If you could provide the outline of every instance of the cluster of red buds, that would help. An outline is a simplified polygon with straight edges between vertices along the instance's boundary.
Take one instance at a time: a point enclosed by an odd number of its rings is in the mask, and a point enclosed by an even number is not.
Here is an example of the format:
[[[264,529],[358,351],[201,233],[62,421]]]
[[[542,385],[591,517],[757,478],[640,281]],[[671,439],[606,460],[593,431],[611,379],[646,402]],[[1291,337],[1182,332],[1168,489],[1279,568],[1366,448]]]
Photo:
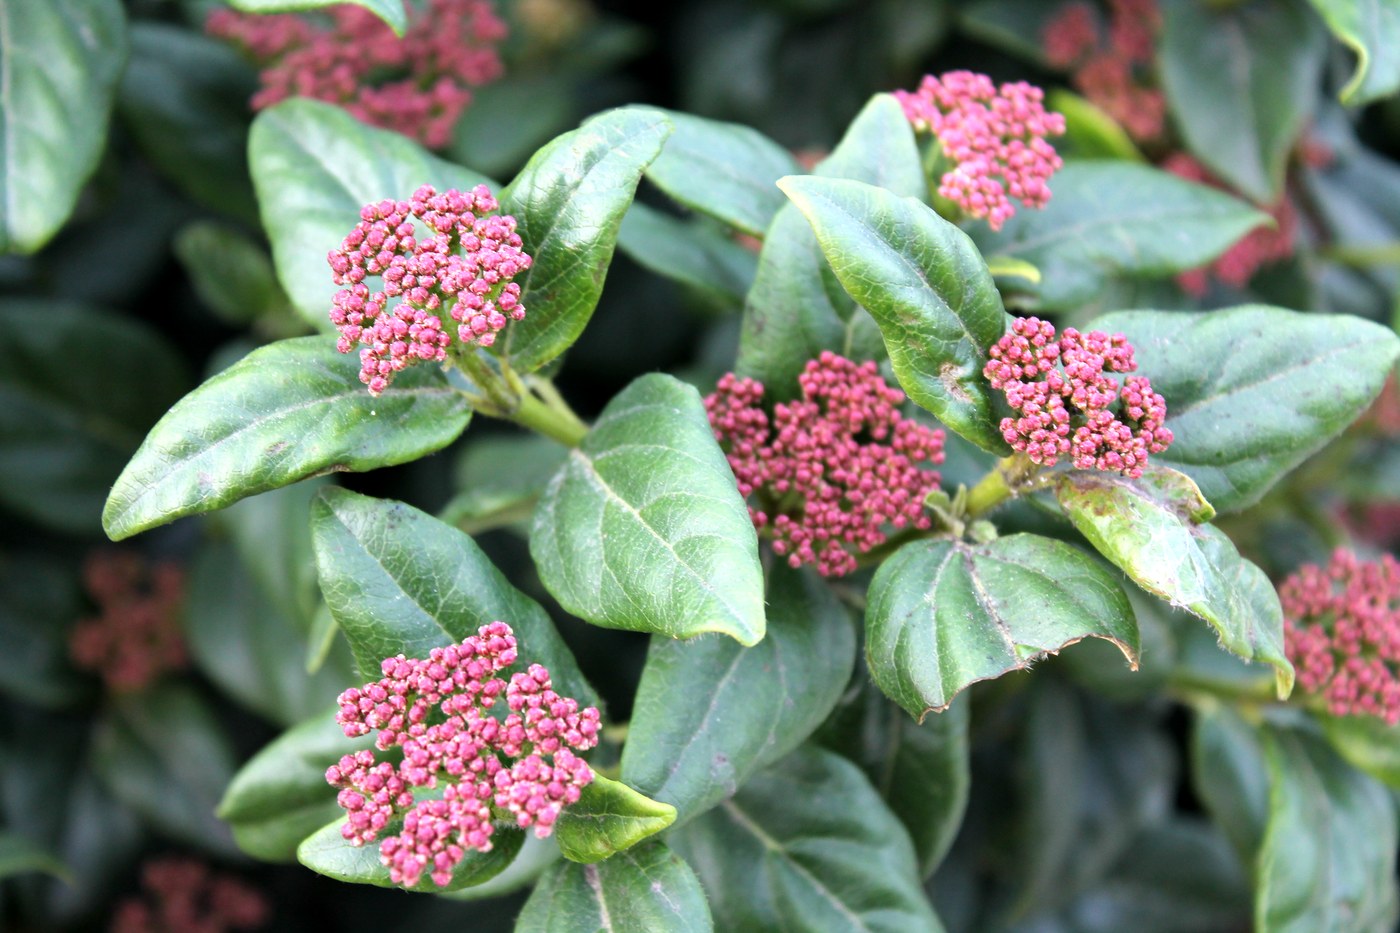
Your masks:
[[[505,680],[496,675],[517,661],[517,643],[509,625],[499,621],[488,624],[460,644],[432,650],[426,659],[409,659],[401,654],[383,661],[381,680],[342,693],[337,718],[349,738],[377,731],[376,748],[401,751],[399,763],[380,762],[369,749],[346,755],[326,772],[327,782],[339,788],[338,802],[349,814],[341,834],[355,846],[371,842],[395,820],[402,818],[402,831],[381,841],[380,857],[394,882],[411,888],[426,872],[438,886],[446,886],[468,849],[486,852],[492,848],[493,805],[523,828],[533,826],[538,837],[548,836],[562,809],[575,801],[594,776],[586,763],[574,754],[597,745],[600,712],[554,692],[548,671],[537,663]],[[509,713],[497,718],[490,710],[503,695]],[[441,795],[422,800],[421,790],[438,788]]]
[[[758,529],[771,528],[774,552],[787,558],[792,567],[815,563],[820,574],[836,578],[857,569],[855,554],[866,552],[886,541],[885,527],[926,529],[932,522],[923,507],[925,497],[939,487],[939,473],[919,468],[919,462],[942,463],[944,432],[903,417],[899,411],[905,395],[883,381],[874,362],[859,364],[828,351],[808,363],[799,379],[802,399],[775,405],[771,421],[762,407],[764,388],[758,381],[727,374],[704,403],[711,423],[745,498],[758,494],[767,504],[749,508]]]
[[[1172,440],[1172,432],[1164,426],[1167,405],[1145,377],[1129,376],[1121,387],[1107,372],[1126,373],[1137,370],[1133,350],[1121,333],[1110,336],[1097,330],[1085,334],[1069,327],[1057,338],[1053,324],[1031,317],[1014,320],[1011,330],[991,348],[984,374],[994,388],[1005,391],[1007,402],[1020,416],[1004,418],[1000,426],[1005,441],[1037,464],[1052,466],[1063,456],[1069,456],[1076,468],[1118,471],[1130,477],[1140,477],[1151,453],[1162,453]]]
[[[931,133],[939,142],[942,157],[953,165],[941,177],[937,194],[955,204],[968,218],[986,218],[991,229],[998,231],[1015,212],[1012,197],[1028,207],[1043,208],[1050,198],[1049,177],[1064,164],[1046,138],[1065,133],[1064,117],[1044,110],[1042,90],[1024,82],[1005,83],[998,88],[988,76],[968,71],[951,71],[939,77],[926,74],[917,90],[893,92],[916,130]]]
[[[1161,138],[1166,126],[1166,102],[1163,93],[1152,84],[1156,37],[1163,23],[1155,0],[1109,0],[1107,36],[1101,36],[1099,15],[1090,4],[1076,1],[1066,5],[1044,25],[1043,44],[1047,61],[1055,67],[1071,71],[1071,83],[1089,100],[1116,120],[1134,138],[1147,143]]]
[[[431,0],[419,8],[409,4],[410,21],[401,39],[380,18],[359,6],[348,4],[331,7],[314,19],[293,14],[257,15],[218,9],[211,13],[205,26],[210,35],[235,43],[261,70],[261,87],[252,100],[253,109],[262,109],[294,96],[303,96],[337,104],[364,122],[398,131],[437,149],[451,141],[454,126],[471,99],[471,88],[495,80],[503,71],[496,47],[506,35],[506,27],[487,0]]]
[[[84,586],[98,608],[99,615],[79,621],[70,634],[69,653],[76,666],[100,674],[109,689],[115,692],[140,691],[166,671],[182,669],[188,662],[179,622],[179,612],[183,598],[184,574],[180,567],[169,563],[150,565],[135,553],[119,551],[98,551],[89,556],[83,568]]]
[[[260,928],[267,923],[270,912],[268,901],[261,893],[234,877],[213,872],[205,864],[191,859],[167,858],[148,862],[142,869],[143,897],[131,898],[119,904],[112,918],[110,933],[222,933]]]
[[[524,318],[520,285],[512,280],[531,266],[532,258],[522,250],[514,216],[496,214],[500,204],[484,185],[467,192],[451,189],[440,194],[425,184],[407,201],[386,200],[363,207],[360,222],[328,256],[335,284],[345,286],[334,297],[330,317],[340,333],[338,348],[343,354],[360,345],[361,378],[374,396],[383,392],[395,374],[412,363],[445,361],[451,340],[443,315],[456,324],[455,333],[462,346],[490,346],[509,321]],[[370,290],[369,277],[379,277],[380,291]]]

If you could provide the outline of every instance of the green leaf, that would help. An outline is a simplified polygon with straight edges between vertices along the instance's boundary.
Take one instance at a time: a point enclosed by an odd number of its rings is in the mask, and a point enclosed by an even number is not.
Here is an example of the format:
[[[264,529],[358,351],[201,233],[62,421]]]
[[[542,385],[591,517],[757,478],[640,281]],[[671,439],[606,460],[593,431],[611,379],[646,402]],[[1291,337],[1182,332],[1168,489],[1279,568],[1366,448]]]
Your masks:
[[[501,196],[502,212],[515,216],[524,250],[534,259],[531,268],[518,278],[526,318],[508,328],[505,338],[492,348],[521,372],[533,372],[560,355],[579,337],[597,306],[622,222],[644,170],[657,156],[671,131],[671,123],[662,111],[638,107],[613,110],[589,119],[578,129],[558,137],[535,154]]]
[[[755,280],[746,304],[736,372],[763,382],[771,399],[782,400],[797,395],[797,378],[806,363],[826,348],[858,360],[882,357],[885,351],[878,330],[835,279],[810,226],[794,204],[786,204],[779,211],[766,235]],[[831,156],[816,166],[813,174],[828,178],[848,178],[883,187],[898,196],[921,197],[928,191],[914,135],[899,103],[888,94],[875,95],[850,126]]]
[[[470,105],[457,120],[448,152],[454,161],[494,176],[514,171],[524,164],[535,151],[557,135],[576,125],[580,114],[578,100],[581,83],[579,74],[563,69],[556,63],[546,70],[511,70],[490,83],[472,88]]]
[[[365,126],[338,107],[307,99],[290,99],[264,111],[254,120],[248,142],[249,160],[264,227],[271,242],[279,281],[301,315],[314,327],[330,331],[329,310],[336,290],[326,257],[359,222],[362,206],[385,199],[407,199],[422,184],[467,190],[478,184],[492,184],[485,177],[435,157],[401,134]]]
[[[578,801],[562,810],[556,824],[555,835],[560,849],[567,859],[580,863],[594,863],[608,858],[669,827],[676,820],[676,809],[669,805],[652,800],[623,783],[595,774],[593,781],[582,792]]]
[[[1390,96],[1400,89],[1400,3],[1395,0],[1312,0],[1312,4],[1336,38],[1356,54],[1357,64],[1353,76],[1341,90],[1339,99],[1346,105],[1362,106]]]
[[[483,900],[502,896],[533,886],[547,869],[560,860],[561,855],[553,837],[542,839],[528,832],[519,852],[509,866],[493,877],[477,885],[442,895],[447,899],[459,901]]]
[[[229,783],[217,808],[217,817],[229,824],[239,848],[253,857],[269,861],[294,862],[300,841],[344,814],[336,801],[336,790],[326,782],[326,770],[343,756],[371,745],[367,738],[348,739],[331,711],[310,718],[288,730],[248,760]]]
[[[296,850],[297,861],[311,870],[341,882],[393,888],[402,888],[391,880],[389,868],[381,863],[378,842],[357,846],[351,845],[341,834],[343,818],[318,830],[303,840]],[[480,884],[495,877],[507,868],[521,849],[526,833],[512,824],[496,823],[491,838],[492,849],[486,853],[467,848],[464,857],[456,867],[448,884],[440,887],[425,873],[416,884],[407,890],[426,893],[447,893]],[[379,835],[379,841],[401,833],[403,820],[392,820]],[[428,799],[432,793],[415,792],[416,800]]]
[[[566,610],[600,626],[659,633],[672,638],[688,638],[704,632],[720,632],[750,646],[764,635],[763,587],[756,534],[730,468],[715,440],[697,390],[659,372],[638,378],[612,400],[583,441],[552,480],[537,508],[530,546],[543,584]]]
[[[40,872],[71,882],[71,874],[62,861],[47,848],[16,832],[0,831],[0,880],[25,873]]]
[[[559,863],[543,877],[521,911],[514,933],[651,933],[662,930],[675,933],[707,933],[714,929],[704,893],[692,869],[680,858],[658,842],[628,850],[598,864]]]
[[[248,496],[331,471],[362,471],[411,461],[448,445],[464,430],[472,412],[462,394],[450,386],[442,370],[430,365],[404,370],[377,399],[358,380],[358,362],[353,355],[339,354],[328,337],[309,337],[282,341],[259,349],[212,378],[179,402],[157,423],[113,487],[102,518],[105,530],[116,541],[187,515],[216,510]]]
[[[227,535],[245,571],[269,603],[291,623],[302,641],[309,641],[315,617],[321,606],[309,521],[311,504],[320,490],[331,484],[329,479],[318,477],[244,499],[218,513],[216,519],[217,527]]]
[[[1281,196],[1288,154],[1313,110],[1326,54],[1326,39],[1301,0],[1216,7],[1200,0],[1185,0],[1164,7],[1164,30],[1158,47],[1160,73],[1173,119],[1191,151],[1216,175],[1258,203],[1271,204]]]
[[[1066,543],[1028,534],[1016,534],[978,545],[944,539],[909,542],[882,564],[871,583],[866,614],[866,653],[873,679],[887,695],[922,723],[928,713],[947,709],[955,695],[973,683],[1030,667],[1032,662],[1092,635],[1115,643],[1136,668],[1139,637],[1131,609],[1117,580],[1098,562]]]
[[[581,707],[600,704],[543,608],[511,585],[469,536],[406,504],[363,496],[334,487],[323,490],[313,506],[311,522],[322,591],[365,676],[376,676],[383,659],[402,653],[410,657],[425,657],[432,648],[459,642],[492,621],[505,621],[515,631],[521,663],[540,663],[548,669],[557,692],[577,699]]]
[[[1261,660],[1274,666],[1278,696],[1285,698],[1292,689],[1293,669],[1283,650],[1283,615],[1275,591],[1264,572],[1241,556],[1225,534],[1203,522],[1214,516],[1213,510],[1186,475],[1162,467],[1150,466],[1140,479],[1134,480],[1112,473],[1073,471],[1061,475],[1054,488],[1060,504],[1073,524],[1099,552],[1147,591],[1207,621],[1215,630],[1224,648],[1247,660]]]
[[[456,465],[456,486],[462,490],[443,508],[441,519],[470,534],[512,523],[523,523],[527,529],[537,501],[549,480],[568,455],[566,448],[554,441],[539,435],[485,435],[469,439]]]
[[[1209,501],[1222,512],[1238,510],[1256,503],[1276,481],[1319,450],[1360,415],[1375,398],[1400,356],[1400,339],[1388,328],[1350,316],[1307,313],[1253,305],[1200,313],[1138,311],[1115,313],[1093,321],[1096,328],[1125,334],[1134,347],[1139,370],[1167,400],[1167,424],[1175,436],[1167,451],[1152,459],[1191,475]]]
[[[245,12],[259,14],[286,12],[315,11],[343,3],[349,3],[362,7],[380,18],[398,35],[403,35],[408,23],[406,7],[402,0],[226,0],[232,7]]]
[[[24,703],[53,708],[71,705],[93,691],[88,679],[74,670],[69,660],[69,633],[74,623],[86,613],[75,567],[69,562],[32,553],[0,552],[0,643],[6,647],[0,653],[0,693]]]
[[[936,415],[944,424],[988,451],[1004,453],[1007,449],[993,418],[991,391],[982,374],[989,348],[1006,332],[1006,315],[992,277],[971,239],[915,197],[900,197],[886,190],[856,181],[798,176],[783,179],[779,186],[806,216],[835,275],[851,297],[872,314],[881,331],[897,379],[913,401]]]
[[[778,178],[801,171],[797,162],[787,150],[750,127],[671,111],[663,111],[676,128],[660,154],[646,171],[648,179],[679,203],[692,210],[709,215],[735,229],[759,237],[764,236],[778,210],[784,205],[784,198],[774,185]]]
[[[1341,716],[1319,715],[1323,733],[1335,752],[1352,765],[1393,788],[1400,788],[1400,726],[1388,726],[1383,719],[1371,716]]]
[[[1244,864],[1251,864],[1259,850],[1268,817],[1270,780],[1264,755],[1263,740],[1258,730],[1252,727],[1231,707],[1222,705],[1197,710],[1191,733],[1191,769],[1193,789],[1214,823],[1225,835]]]
[[[1268,824],[1256,866],[1255,928],[1262,933],[1312,933],[1323,929],[1335,933],[1363,933],[1392,929],[1400,913],[1395,876],[1398,835],[1395,809],[1383,785],[1339,760],[1321,739],[1297,730],[1275,729],[1265,733],[1271,783]]]
[[[0,322],[8,336],[5,368],[0,373],[0,503],[13,512],[60,531],[87,536],[95,533],[103,502],[113,481],[148,429],[188,385],[188,375],[179,354],[159,334],[116,313],[66,303],[17,301],[0,304]]]
[[[235,326],[245,326],[263,316],[283,309],[288,301],[277,281],[270,258],[261,246],[235,228],[213,221],[197,221],[181,229],[173,242],[173,250],[201,301],[224,321]]]
[[[683,221],[634,201],[623,219],[618,241],[618,248],[644,268],[694,290],[718,309],[725,310],[740,307],[753,281],[757,265],[757,255],[711,226]]]
[[[770,619],[764,640],[747,649],[731,640],[710,638],[681,642],[654,636],[638,690],[621,762],[623,779],[651,796],[676,806],[683,822],[736,792],[755,772],[792,751],[812,733],[834,707],[850,677],[856,648],[852,622],[832,592],[813,575],[776,562],[769,576]]]
[[[1046,105],[1048,110],[1062,114],[1066,121],[1065,145],[1055,144],[1063,153],[1066,148],[1078,159],[1100,158],[1125,160],[1131,162],[1144,162],[1145,158],[1125,129],[1103,110],[1085,98],[1064,88],[1055,88],[1048,93]],[[1053,181],[1056,195],[1060,194],[1063,176],[1058,174]]]
[[[672,845],[690,862],[703,882],[719,929],[736,932],[779,930],[868,931],[875,933],[923,933],[943,930],[920,887],[916,856],[903,827],[855,765],[828,751],[807,746],[749,780],[734,797],[669,836]]]
[[[1165,277],[1211,262],[1252,229],[1271,221],[1268,216],[1234,197],[1149,166],[1118,161],[1089,161],[1068,164],[1052,178],[1053,195],[1043,210],[1019,210],[998,233],[977,229],[975,239],[990,261],[998,257],[1020,258],[1039,267],[1043,278],[1036,292],[1036,306],[1048,310],[1074,310],[1101,299],[1114,281],[1125,278]]]
[[[37,4],[29,0],[0,0],[0,123],[0,143],[5,154],[0,183],[0,253],[34,253],[47,243],[71,215],[83,185],[96,167],[104,147],[115,89],[127,55],[126,22],[120,0],[53,0]]]

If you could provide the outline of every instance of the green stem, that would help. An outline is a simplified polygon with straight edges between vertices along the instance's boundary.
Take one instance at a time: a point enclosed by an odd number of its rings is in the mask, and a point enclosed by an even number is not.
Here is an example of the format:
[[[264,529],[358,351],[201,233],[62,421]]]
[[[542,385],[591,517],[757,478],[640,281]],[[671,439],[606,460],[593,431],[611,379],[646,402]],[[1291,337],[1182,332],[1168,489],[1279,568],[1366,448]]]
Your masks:
[[[1043,485],[1042,468],[1031,461],[1022,453],[1015,453],[998,462],[996,468],[985,476],[969,491],[966,502],[965,516],[969,521],[981,517],[1007,500],[1025,492],[1033,491]]]
[[[514,410],[506,412],[504,416],[519,424],[569,447],[578,447],[590,428],[570,409],[565,405],[556,406],[547,404],[533,393],[527,390],[518,397],[518,403]]]
[[[588,425],[581,420],[546,380],[531,379],[535,392],[503,360],[499,372],[477,353],[470,352],[458,357],[460,365],[472,381],[486,396],[478,401],[478,410],[483,414],[512,421],[569,447],[577,447],[589,430]]]

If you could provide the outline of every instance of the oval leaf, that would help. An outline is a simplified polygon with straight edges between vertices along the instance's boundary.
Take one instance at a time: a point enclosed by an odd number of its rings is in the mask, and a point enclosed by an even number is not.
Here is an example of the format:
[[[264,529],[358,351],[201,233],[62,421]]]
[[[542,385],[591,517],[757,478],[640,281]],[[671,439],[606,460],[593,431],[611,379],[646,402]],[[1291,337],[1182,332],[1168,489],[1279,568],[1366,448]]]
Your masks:
[[[685,642],[653,638],[637,694],[621,763],[623,779],[654,797],[676,805],[682,822],[733,794],[754,772],[792,751],[811,734],[835,706],[854,666],[855,638],[850,618],[830,590],[812,575],[776,562],[769,577],[770,618],[766,637],[750,649],[725,639],[697,639]]]
[[[714,929],[705,896],[694,873],[684,861],[658,842],[627,850],[599,864],[559,863],[543,877],[520,913],[514,933],[651,933],[662,930],[677,933],[707,933]]]
[[[1381,719],[1371,716],[1340,716],[1320,715],[1319,719],[1325,736],[1336,752],[1351,765],[1364,771],[1393,788],[1400,789],[1400,726],[1389,726]]]
[[[642,840],[665,829],[675,821],[677,811],[672,806],[652,800],[623,783],[595,774],[593,780],[582,792],[578,801],[563,809],[556,823],[555,836],[560,850],[567,859],[580,863],[599,862],[632,847]]]
[[[1335,37],[1357,55],[1357,64],[1353,76],[1341,90],[1340,99],[1345,105],[1360,106],[1391,96],[1400,88],[1400,3],[1395,0],[1312,0],[1312,5],[1322,17]]]
[[[105,530],[116,541],[187,515],[214,510],[251,495],[334,470],[361,471],[410,461],[448,445],[463,431],[472,414],[462,393],[452,388],[440,368],[425,366],[407,368],[379,398],[372,397],[358,379],[358,361],[351,355],[339,354],[328,337],[308,337],[279,342],[256,350],[182,399],[157,423],[113,487],[102,518]]]
[[[1138,634],[1131,607],[1113,575],[1094,560],[1066,543],[1028,534],[1016,534],[979,545],[942,539],[907,543],[880,567],[871,583],[866,614],[867,657],[873,679],[888,696],[922,722],[927,713],[946,709],[956,694],[973,683],[1029,667],[1032,662],[1090,636],[1107,639],[1117,645],[1134,668],[1137,664]]]
[[[402,0],[227,0],[233,8],[246,12],[259,14],[300,11],[313,11],[345,3],[349,3],[362,7],[380,18],[398,35],[402,35],[407,25],[407,9]]]
[[[720,632],[751,646],[764,635],[763,585],[755,531],[726,459],[715,441],[698,391],[665,374],[649,374],[634,381],[608,404],[593,428],[551,481],[536,511],[530,547],[544,585],[566,610],[600,626],[654,632],[673,638],[687,638],[705,632]]]
[[[989,387],[982,375],[989,349],[1006,331],[1006,315],[990,272],[969,237],[916,198],[898,196],[886,190],[856,181],[799,176],[782,179],[780,187],[806,216],[835,275],[854,300],[868,310],[880,328],[897,379],[913,401],[936,415],[944,424],[988,451],[1003,453],[1008,449],[996,426]]]
[[[1133,345],[1139,370],[1167,400],[1167,425],[1175,434],[1171,446],[1153,460],[1191,475],[1209,501],[1223,513],[1254,505],[1275,482],[1333,439],[1374,400],[1400,356],[1400,341],[1390,329],[1352,316],[1294,312],[1265,306],[1243,306],[1200,313],[1138,311],[1109,314],[1093,322],[1098,329],[1124,333]]]
[[[658,155],[672,128],[664,112],[645,108],[622,108],[593,117],[576,130],[556,138],[535,154],[501,196],[502,212],[515,216],[524,250],[534,259],[530,268],[518,280],[527,317],[512,326],[493,350],[508,358],[517,371],[532,372],[557,357],[579,337],[598,303],[623,219],[644,170]]]
[[[299,844],[296,854],[299,862],[313,871],[342,882],[393,888],[403,888],[391,880],[389,868],[381,862],[378,841],[354,847],[341,835],[342,819],[321,828]],[[409,890],[427,893],[447,893],[480,884],[498,875],[508,867],[521,849],[526,834],[512,824],[497,823],[491,837],[491,850],[485,853],[468,848],[447,885],[439,886],[426,874]],[[379,841],[402,832],[402,819],[391,821],[380,834]],[[416,799],[427,799],[428,794],[418,794]]]
[[[740,308],[753,281],[758,257],[709,220],[682,220],[634,201],[625,216],[619,233],[618,246],[623,253],[644,268],[678,283],[705,299],[707,306],[726,312]]]
[[[1269,781],[1262,739],[1258,730],[1250,726],[1231,706],[1223,705],[1197,711],[1191,731],[1191,771],[1193,788],[1213,821],[1229,841],[1243,864],[1250,864],[1257,855],[1268,817]]]

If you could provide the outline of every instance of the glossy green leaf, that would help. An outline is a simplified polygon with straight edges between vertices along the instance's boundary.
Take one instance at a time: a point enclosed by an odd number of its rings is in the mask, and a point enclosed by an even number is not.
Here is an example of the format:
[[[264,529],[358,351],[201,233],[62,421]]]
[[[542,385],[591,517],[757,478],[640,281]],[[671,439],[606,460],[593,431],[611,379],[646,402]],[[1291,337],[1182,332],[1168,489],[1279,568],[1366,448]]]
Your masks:
[[[1400,788],[1400,726],[1388,726],[1383,719],[1371,716],[1337,716],[1323,715],[1318,717],[1324,734],[1336,753],[1350,764],[1393,788]]]
[[[447,899],[461,901],[483,900],[502,896],[533,886],[548,868],[561,860],[561,855],[553,837],[541,839],[527,832],[519,853],[511,863],[497,875],[479,884],[442,895]]]
[[[1200,0],[1186,0],[1164,8],[1164,30],[1158,47],[1160,72],[1173,120],[1192,152],[1216,175],[1258,203],[1271,204],[1281,195],[1287,156],[1313,110],[1326,52],[1325,37],[1302,0],[1265,4],[1241,4],[1218,8]]]
[[[1263,933],[1364,933],[1393,929],[1400,912],[1395,876],[1397,847],[1400,843],[1394,806],[1383,785],[1346,765],[1317,737],[1299,730],[1275,729],[1265,734],[1271,784],[1268,823],[1256,867],[1255,929]]]
[[[752,284],[757,266],[757,255],[719,230],[695,221],[687,222],[634,201],[624,218],[618,240],[619,249],[644,268],[693,290],[717,308],[723,310],[741,307],[745,296]]]
[[[490,181],[473,172],[437,158],[401,134],[365,126],[338,107],[300,97],[283,102],[257,115],[248,140],[249,161],[264,227],[271,242],[279,280],[298,311],[315,328],[331,330],[328,314],[336,290],[326,258],[358,223],[363,205],[385,199],[408,199],[421,184],[464,190]]]
[[[882,564],[870,586],[866,616],[866,653],[873,679],[889,697],[918,719],[947,708],[955,695],[971,684],[1030,666],[1034,661],[1092,635],[1116,643],[1130,664],[1136,667],[1139,639],[1132,611],[1116,578],[1101,564],[1067,543],[1027,534],[1016,534],[978,545],[944,539],[909,542]]]
[[[1275,666],[1277,690],[1282,698],[1292,690],[1293,670],[1283,651],[1283,619],[1278,597],[1264,572],[1241,556],[1225,534],[1204,523],[1215,513],[1189,478],[1173,470],[1152,465],[1137,481],[1108,472],[1072,471],[1061,476],[1054,489],[1065,514],[1094,547],[1145,590],[1209,622],[1226,649],[1247,660],[1259,660]]]
[[[0,554],[0,643],[6,647],[0,653],[0,692],[29,704],[50,708],[70,706],[94,691],[91,679],[75,671],[70,661],[69,634],[73,624],[89,612],[81,595],[76,568],[67,562],[35,554],[12,551]]]
[[[646,171],[648,179],[683,206],[712,217],[740,231],[762,238],[776,213],[786,202],[774,183],[780,177],[798,172],[800,167],[788,151],[759,132],[748,127],[672,111],[664,111],[676,128],[660,154]]]
[[[17,301],[0,304],[0,323],[9,335],[6,365],[0,375],[0,504],[17,514],[57,530],[87,536],[96,530],[107,491],[145,433],[187,386],[188,375],[179,354],[159,334],[116,313],[67,303]],[[113,366],[113,359],[139,361],[139,365]]]
[[[989,258],[1008,257],[1028,261],[1040,269],[1043,279],[1034,291],[1036,307],[1051,310],[1074,310],[1100,299],[1114,281],[1131,278],[1165,277],[1211,262],[1252,229],[1269,222],[1268,216],[1235,197],[1149,166],[1118,161],[1089,161],[1068,164],[1052,178],[1053,196],[1043,210],[1020,209],[997,234],[975,227],[975,241]]]
[[[1312,4],[1337,39],[1354,52],[1357,58],[1356,70],[1340,93],[1340,99],[1345,105],[1360,106],[1386,98],[1400,89],[1400,4],[1393,0],[1312,0]]]
[[[201,301],[224,321],[236,326],[246,326],[264,315],[282,310],[287,304],[287,299],[278,283],[270,258],[263,248],[234,227],[211,221],[199,221],[184,227],[173,242],[173,250]]]
[[[1224,705],[1197,710],[1191,732],[1191,771],[1193,788],[1214,823],[1225,835],[1244,864],[1252,863],[1259,849],[1268,817],[1270,783],[1261,735],[1232,708]]]
[[[658,842],[627,850],[599,864],[559,863],[543,877],[520,913],[514,933],[651,933],[662,930],[677,933],[707,933],[714,929],[706,899],[694,872],[684,861]]]
[[[408,23],[408,15],[403,0],[227,0],[232,7],[245,12],[258,14],[301,11],[313,11],[347,2],[362,7],[382,19],[395,33],[402,35]]]
[[[505,621],[515,631],[521,662],[542,664],[549,670],[557,692],[577,699],[582,707],[599,703],[543,608],[512,586],[469,536],[406,504],[368,497],[337,488],[327,488],[313,505],[311,522],[322,591],[363,672],[378,673],[382,659],[402,653],[410,657],[426,657],[429,650],[460,641],[492,621]]]
[[[1207,499],[1220,511],[1234,511],[1255,503],[1277,480],[1327,444],[1372,403],[1400,356],[1400,339],[1388,328],[1350,316],[1304,313],[1255,305],[1198,313],[1136,311],[1111,314],[1094,321],[1095,328],[1125,334],[1134,347],[1138,369],[1167,400],[1167,424],[1175,436],[1167,451],[1152,460],[1191,475]]]
[[[533,372],[557,357],[579,337],[597,306],[623,220],[644,170],[656,158],[672,129],[669,119],[659,110],[638,107],[613,110],[589,119],[578,129],[556,138],[535,154],[501,196],[502,212],[515,216],[524,250],[534,259],[531,268],[517,278],[527,317],[511,326],[492,350],[507,358],[519,372]]]
[[[64,880],[71,880],[71,874],[61,860],[47,848],[19,833],[0,830],[0,881],[16,875],[37,872],[42,872]]]
[[[336,801],[336,791],[325,779],[326,770],[343,756],[372,745],[370,738],[347,739],[332,713],[323,713],[292,727],[249,759],[230,781],[217,808],[217,817],[229,824],[239,848],[249,855],[268,861],[293,862],[300,841],[344,814]]]
[[[256,350],[182,399],[157,423],[113,487],[102,518],[107,534],[116,541],[187,515],[216,510],[245,497],[331,471],[362,471],[413,460],[448,445],[463,431],[472,413],[464,398],[435,366],[421,366],[405,369],[377,399],[359,382],[357,358],[337,352],[330,337],[309,337],[283,341]]]
[[[120,0],[0,0],[0,130],[0,144],[5,154],[0,180],[0,253],[33,253],[43,246],[69,218],[85,181],[97,166],[104,147],[114,92],[127,55],[126,21]]]
[[[771,398],[782,400],[797,395],[797,377],[807,362],[826,348],[853,359],[881,358],[886,351],[878,330],[835,279],[809,224],[793,204],[781,207],[766,235],[755,280],[746,305],[736,372],[763,382]],[[921,197],[928,191],[913,133],[900,105],[891,95],[876,95],[856,117],[832,155],[816,166],[813,174],[828,178],[849,178],[882,187],[899,196]]]
[[[441,515],[442,520],[470,534],[508,524],[521,523],[527,528],[537,501],[551,478],[567,456],[567,450],[560,444],[543,436],[532,435],[486,435],[469,439],[456,465],[456,483],[461,490],[444,508]]]
[[[683,822],[736,792],[752,774],[798,747],[836,705],[853,668],[856,645],[850,617],[832,594],[815,576],[776,563],[769,576],[770,616],[766,638],[748,649],[729,639],[704,638],[684,642],[654,637],[638,690],[621,763],[623,780],[653,797],[676,806]]]
[[[982,375],[989,348],[1006,332],[1006,315],[990,273],[970,238],[915,197],[903,197],[859,181],[798,176],[783,179],[780,186],[807,218],[836,277],[854,300],[871,313],[882,333],[897,379],[913,401],[936,415],[947,426],[987,450],[1005,453],[1007,448],[993,417],[991,389]]]
[[[916,855],[903,828],[856,766],[828,751],[807,746],[747,781],[737,795],[669,836],[672,846],[688,860],[703,881],[719,929],[732,933],[784,930],[865,931],[872,933],[928,933],[942,929],[920,887]]]
[[[667,828],[676,820],[676,809],[669,805],[652,800],[623,783],[595,774],[593,781],[583,790],[578,801],[564,809],[557,820],[555,834],[558,845],[566,859],[579,863],[592,863],[604,860]]]
[[[726,460],[714,437],[697,390],[659,372],[638,378],[610,402],[585,439],[551,481],[537,509],[530,545],[543,584],[565,609],[597,625],[658,633],[673,638],[688,638],[704,632],[720,632],[751,646],[764,635],[763,582],[753,525]]]
[[[353,846],[341,835],[342,819],[323,827],[303,840],[296,850],[297,860],[306,868],[341,882],[395,888],[401,887],[391,880],[389,868],[381,863],[378,843]],[[520,850],[526,833],[512,824],[496,823],[491,838],[492,849],[486,853],[468,848],[447,885],[439,886],[425,873],[410,890],[427,893],[447,893],[480,884],[497,876],[508,867]],[[402,832],[402,820],[393,820],[380,833],[380,840]],[[417,799],[426,799],[429,794],[415,793]]]

